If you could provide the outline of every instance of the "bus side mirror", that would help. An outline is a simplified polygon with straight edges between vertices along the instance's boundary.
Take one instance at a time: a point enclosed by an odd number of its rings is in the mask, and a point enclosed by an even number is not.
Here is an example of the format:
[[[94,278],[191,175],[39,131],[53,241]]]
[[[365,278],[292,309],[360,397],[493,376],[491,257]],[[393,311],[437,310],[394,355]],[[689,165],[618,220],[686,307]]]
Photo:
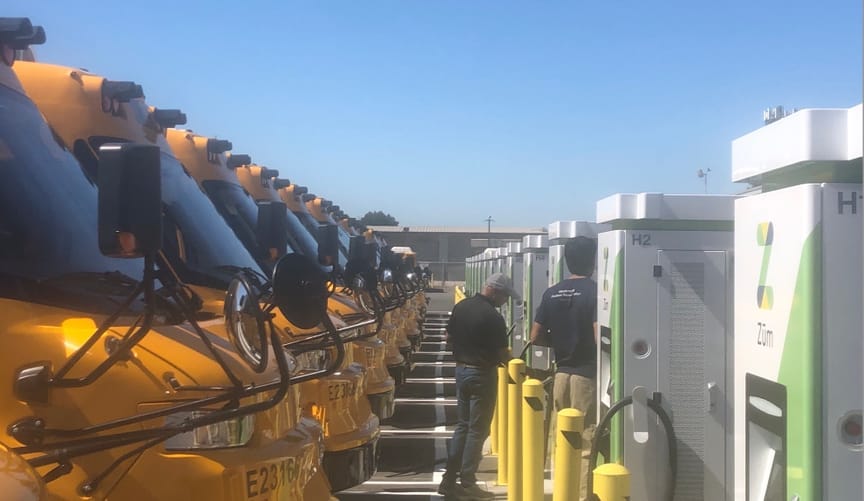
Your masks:
[[[289,234],[289,225],[287,213],[287,207],[285,203],[277,201],[270,201],[258,203],[258,216],[256,228],[256,238],[259,245],[265,250],[276,249],[278,255],[284,254],[288,242]]]
[[[318,259],[320,264],[325,265],[338,265],[339,237],[337,226],[329,224],[325,224],[318,227]]]
[[[351,236],[349,242],[349,260],[364,260],[365,254],[364,250],[365,240],[364,236]]]
[[[137,258],[156,253],[162,248],[162,213],[160,148],[154,145],[124,143],[120,144],[106,144],[100,147],[97,175],[98,195],[98,233],[100,251],[106,256],[122,258]]]
[[[369,262],[372,267],[376,269],[380,267],[381,263],[381,259],[380,248],[376,242],[373,242],[364,244],[364,259]]]
[[[301,254],[294,253],[283,256],[275,265],[272,280],[274,301],[280,311],[288,321],[300,328],[308,329],[320,324],[327,313],[327,301],[329,294],[326,275],[312,260]]]

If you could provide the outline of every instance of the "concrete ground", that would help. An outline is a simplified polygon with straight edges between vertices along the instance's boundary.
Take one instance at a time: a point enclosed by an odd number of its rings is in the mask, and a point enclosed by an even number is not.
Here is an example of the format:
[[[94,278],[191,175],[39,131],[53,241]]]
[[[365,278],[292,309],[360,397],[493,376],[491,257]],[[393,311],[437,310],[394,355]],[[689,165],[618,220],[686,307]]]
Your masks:
[[[430,300],[428,307],[429,312],[430,311],[450,312],[454,304],[454,289],[455,285],[449,284],[443,288],[443,292],[427,292],[426,295]]]
[[[478,482],[488,490],[496,495],[495,499],[507,499],[508,485],[499,485],[497,482],[498,473],[497,475],[498,457],[489,454],[487,449],[487,453],[481,462],[478,474]],[[553,484],[550,475],[550,471],[546,469],[544,484],[544,500],[552,500],[552,496]]]

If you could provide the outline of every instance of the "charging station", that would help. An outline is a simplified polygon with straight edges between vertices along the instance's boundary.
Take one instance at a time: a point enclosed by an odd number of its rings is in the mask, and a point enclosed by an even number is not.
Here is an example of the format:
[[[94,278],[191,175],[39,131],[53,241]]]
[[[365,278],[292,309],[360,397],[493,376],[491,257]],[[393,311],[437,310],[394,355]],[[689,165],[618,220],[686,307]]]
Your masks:
[[[525,235],[522,242],[523,280],[522,296],[523,300],[523,329],[521,343],[517,346],[514,341],[513,354],[519,354],[529,339],[535,313],[543,294],[547,287],[548,277],[548,240],[546,235]],[[532,347],[526,363],[532,368],[547,369],[551,366],[550,349],[543,347]]]
[[[490,251],[490,265],[489,274],[500,273],[502,268],[501,253],[501,248],[491,248]]]
[[[520,242],[510,242],[507,246],[504,252],[504,267],[503,271],[512,281],[514,289],[521,292],[523,288],[523,260]],[[511,334],[511,348],[517,343],[524,343],[523,338],[523,308],[521,299],[509,298],[507,302],[501,308],[508,330]]]
[[[477,292],[482,292],[483,285],[486,279],[489,274],[489,267],[491,266],[489,262],[489,254],[488,249],[484,249],[482,253],[480,254],[479,259],[478,289]]]
[[[474,293],[475,289],[475,278],[476,262],[477,256],[470,256],[465,259],[465,288],[464,288],[466,296],[470,297]]]
[[[523,322],[523,308],[521,299],[513,299],[511,296],[501,308],[501,313],[504,317],[504,320],[510,333],[510,346],[513,352],[517,354],[521,351],[525,344],[523,332],[524,327]],[[513,282],[513,288],[521,294],[523,287],[522,283],[523,281],[522,276],[524,272],[522,261],[522,242],[509,242],[504,257],[504,272]]]
[[[797,112],[732,141],[732,181],[750,183],[760,193],[737,200],[735,204],[735,438],[735,498],[748,501],[790,500],[864,500],[862,489],[862,406],[862,209],[862,106],[847,109],[806,109]]]
[[[633,397],[633,404],[611,421],[607,459],[624,464],[631,473],[631,500],[636,501],[656,501],[671,499],[672,479],[667,442],[670,436],[656,415],[649,411],[645,396],[659,395],[660,403],[670,417],[676,439],[677,477],[674,487],[675,501],[731,500],[727,487],[732,481],[731,452],[732,328],[732,264],[734,196],[718,195],[673,195],[654,193],[612,195],[597,202],[597,223],[607,223],[611,229],[598,235],[598,319],[600,339],[598,346],[598,413],[627,397]]]
[[[474,294],[481,293],[486,279],[489,274],[488,267],[491,266],[489,262],[489,249],[484,249],[483,251],[475,256],[475,273],[474,284],[475,288],[472,292],[472,296]]]
[[[606,226],[591,222],[577,221],[557,221],[548,225],[549,270],[547,286],[551,287],[567,277],[569,273],[564,257],[564,246],[567,240],[579,236],[583,236],[591,238],[596,238],[599,232],[608,229]]]
[[[505,246],[505,247],[498,248],[498,256],[497,263],[498,261],[497,271],[506,275],[512,278],[512,274],[508,267],[509,248]],[[505,325],[509,328],[509,324],[511,301],[508,299],[499,309],[500,312],[505,321]]]
[[[488,248],[483,251],[484,269],[482,277],[482,281],[480,284],[480,292],[482,292],[484,286],[486,281],[493,272],[496,257],[497,253],[497,249]]]

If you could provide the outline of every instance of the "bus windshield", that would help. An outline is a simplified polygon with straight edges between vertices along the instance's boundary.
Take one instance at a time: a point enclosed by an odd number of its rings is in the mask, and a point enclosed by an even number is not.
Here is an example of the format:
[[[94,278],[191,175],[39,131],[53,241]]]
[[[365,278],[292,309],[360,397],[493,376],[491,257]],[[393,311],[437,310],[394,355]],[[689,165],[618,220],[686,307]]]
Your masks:
[[[207,180],[202,183],[204,189],[219,212],[246,248],[263,266],[268,261],[269,257],[266,251],[260,247],[256,235],[256,228],[258,217],[258,206],[249,194],[240,185],[225,181],[217,180]],[[292,253],[302,248],[292,234],[290,234],[285,252]],[[296,220],[292,214],[288,212],[289,225],[292,219]]]
[[[143,260],[110,258],[102,255],[98,247],[97,228],[97,192],[72,155],[61,147],[33,103],[27,97],[0,85],[0,169],[3,173],[3,181],[0,185],[0,269],[3,275],[45,280],[73,273],[118,273],[136,280],[143,274]]]
[[[288,215],[289,231],[293,237],[298,243],[300,249],[303,254],[312,259],[317,261],[318,245],[317,240],[304,225],[298,217],[298,216],[289,210]]]
[[[342,225],[337,225],[340,243],[340,260],[347,262],[349,254],[350,248],[350,235],[340,226]]]
[[[310,213],[301,211],[293,212],[301,222],[307,231],[311,236],[316,235],[312,238],[317,238],[318,227],[328,223],[321,223],[314,218]],[[343,242],[340,232],[340,250],[338,259],[340,267],[344,269],[347,264],[347,256],[343,253],[341,248],[343,245],[347,246],[347,242]],[[317,252],[317,240],[316,242],[316,254]],[[339,231],[343,231],[340,227]]]
[[[175,157],[162,151],[162,195],[166,210],[165,232],[166,250],[184,281],[198,285],[225,287],[239,268],[248,268],[259,274],[264,274],[255,260],[240,241],[204,193]]]

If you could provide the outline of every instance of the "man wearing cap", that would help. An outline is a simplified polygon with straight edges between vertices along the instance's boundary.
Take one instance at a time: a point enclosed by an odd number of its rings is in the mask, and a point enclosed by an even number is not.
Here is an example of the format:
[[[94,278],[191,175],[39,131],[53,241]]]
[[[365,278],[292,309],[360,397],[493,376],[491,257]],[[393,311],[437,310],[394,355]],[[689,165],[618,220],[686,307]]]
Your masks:
[[[555,413],[564,408],[573,408],[585,413],[585,430],[583,434],[583,452],[581,490],[581,499],[585,499],[588,469],[587,457],[594,430],[596,383],[596,326],[597,286],[591,276],[594,272],[597,244],[595,239],[579,236],[565,242],[564,257],[570,276],[546,290],[536,313],[531,332],[531,341],[538,345],[552,347],[555,355],[556,369],[553,385],[553,406]]]
[[[447,327],[447,334],[456,362],[456,377],[458,422],[449,445],[447,467],[438,491],[448,499],[491,499],[495,495],[480,488],[476,483],[476,474],[482,455],[483,444],[489,433],[495,403],[497,384],[497,366],[510,360],[506,326],[503,318],[497,309],[511,297],[518,298],[509,277],[501,273],[495,273],[488,278],[482,292],[455,305]],[[460,476],[460,484],[455,480]]]

